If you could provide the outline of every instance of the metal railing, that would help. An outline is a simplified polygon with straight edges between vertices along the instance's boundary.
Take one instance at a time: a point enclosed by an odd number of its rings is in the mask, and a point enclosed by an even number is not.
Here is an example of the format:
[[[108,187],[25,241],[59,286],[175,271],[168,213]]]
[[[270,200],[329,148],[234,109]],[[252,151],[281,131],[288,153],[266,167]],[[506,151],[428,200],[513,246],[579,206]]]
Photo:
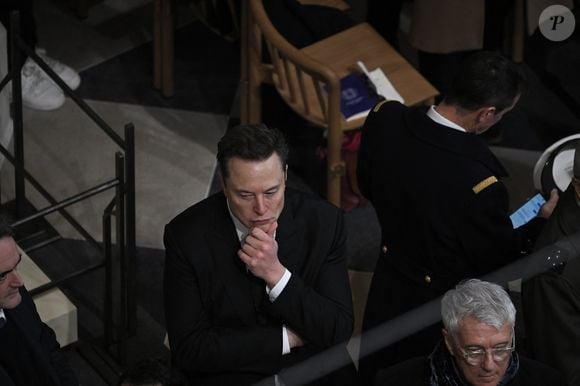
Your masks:
[[[124,126],[124,137],[120,136],[43,61],[20,37],[19,13],[15,11],[11,14],[10,27],[10,71],[0,82],[0,92],[11,80],[12,92],[11,110],[14,130],[13,143],[13,154],[0,144],[0,153],[14,166],[14,221],[11,225],[15,228],[57,212],[91,245],[97,250],[102,257],[101,261],[31,290],[31,295],[39,294],[75,278],[101,268],[105,269],[105,282],[103,318],[104,322],[104,336],[103,343],[106,349],[116,346],[118,360],[125,361],[122,357],[124,342],[136,333],[136,271],[135,200],[135,150],[134,127],[131,122]],[[78,106],[120,149],[115,154],[115,178],[59,201],[54,198],[25,168],[24,150],[23,115],[20,72],[23,62],[23,53],[35,61],[46,73]],[[67,211],[67,207],[113,189],[115,195],[104,211],[102,218],[103,240],[102,245]],[[26,181],[50,204],[26,216]],[[61,238],[54,237],[27,248],[26,252],[43,247]]]

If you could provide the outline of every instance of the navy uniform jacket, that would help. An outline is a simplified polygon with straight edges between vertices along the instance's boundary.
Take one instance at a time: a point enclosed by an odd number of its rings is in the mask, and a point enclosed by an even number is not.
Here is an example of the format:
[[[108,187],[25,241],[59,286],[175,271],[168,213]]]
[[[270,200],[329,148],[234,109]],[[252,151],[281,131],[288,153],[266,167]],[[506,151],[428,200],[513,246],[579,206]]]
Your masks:
[[[239,385],[252,384],[318,352],[340,343],[345,343],[351,336],[353,325],[351,294],[345,262],[345,245],[346,239],[342,214],[337,208],[324,201],[286,188],[284,208],[278,220],[276,234],[279,260],[292,274],[288,284],[272,304],[267,298],[264,282],[252,276],[237,255],[240,243],[228,210],[225,196],[220,192],[187,209],[171,221],[165,228],[166,263],[165,268],[165,300],[166,320],[173,362],[194,384]],[[306,346],[294,349],[290,354],[282,355],[282,324],[285,324],[303,338]]]
[[[509,197],[501,178],[507,176],[505,169],[480,137],[437,124],[427,116],[424,108],[408,108],[397,102],[385,102],[376,106],[369,115],[363,128],[358,163],[358,180],[361,191],[375,207],[382,231],[382,246],[369,294],[363,328],[367,329],[439,296],[462,279],[480,276],[503,266],[531,250],[534,238],[545,221],[539,218],[534,219],[521,231],[514,231],[509,216]],[[436,330],[431,339],[424,339],[424,352],[409,352],[396,360],[428,353],[440,337],[440,332]]]
[[[21,303],[13,309],[4,309],[4,311],[9,323],[15,323],[16,327],[20,329],[26,341],[22,345],[27,345],[34,354],[34,358],[30,358],[30,364],[43,377],[47,380],[47,384],[52,384],[62,386],[77,386],[78,382],[63,353],[52,329],[42,322],[31,297],[25,288],[21,287],[20,292],[22,299]],[[7,386],[16,385],[0,363],[0,385]],[[10,350],[10,348],[2,347],[3,350]]]

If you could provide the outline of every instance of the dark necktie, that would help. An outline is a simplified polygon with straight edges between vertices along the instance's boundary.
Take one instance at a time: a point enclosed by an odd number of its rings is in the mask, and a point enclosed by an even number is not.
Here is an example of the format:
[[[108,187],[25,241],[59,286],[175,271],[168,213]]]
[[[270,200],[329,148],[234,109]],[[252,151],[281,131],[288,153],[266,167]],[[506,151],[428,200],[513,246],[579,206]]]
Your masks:
[[[5,317],[0,317],[0,328],[4,327],[6,325],[6,321]]]

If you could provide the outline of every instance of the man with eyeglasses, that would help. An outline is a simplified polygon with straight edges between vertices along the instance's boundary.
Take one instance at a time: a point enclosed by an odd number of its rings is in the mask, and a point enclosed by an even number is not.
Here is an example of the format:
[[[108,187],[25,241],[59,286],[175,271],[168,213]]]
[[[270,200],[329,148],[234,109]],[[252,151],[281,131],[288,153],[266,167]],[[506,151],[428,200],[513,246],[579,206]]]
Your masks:
[[[63,353],[52,329],[42,322],[31,297],[24,287],[23,280],[16,270],[21,260],[21,255],[14,240],[12,231],[4,217],[0,216],[0,370],[0,385],[4,386],[27,385],[77,386],[78,382]]]
[[[541,363],[523,357],[515,351],[515,322],[516,310],[509,296],[501,286],[476,279],[470,279],[459,284],[453,289],[446,292],[441,301],[441,314],[444,327],[442,331],[443,338],[428,357],[413,358],[378,372],[374,385],[382,385],[471,386],[524,386],[528,385],[557,386],[564,385],[560,374],[553,369]]]

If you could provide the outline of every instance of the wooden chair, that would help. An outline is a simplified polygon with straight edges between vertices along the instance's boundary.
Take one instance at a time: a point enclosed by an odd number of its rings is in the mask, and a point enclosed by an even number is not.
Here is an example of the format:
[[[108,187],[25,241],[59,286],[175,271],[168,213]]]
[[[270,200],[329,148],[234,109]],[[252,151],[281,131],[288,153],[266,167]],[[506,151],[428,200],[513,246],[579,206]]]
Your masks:
[[[340,179],[345,173],[345,165],[341,158],[341,148],[344,131],[360,128],[364,122],[364,118],[348,121],[342,117],[340,109],[340,78],[357,69],[356,63],[359,59],[371,70],[380,67],[408,105],[431,103],[438,92],[396,51],[367,23],[362,23],[301,49],[294,47],[278,32],[269,19],[261,0],[244,0],[242,11],[241,115],[241,123],[257,123],[261,121],[261,102],[260,87],[262,83],[272,83],[285,102],[299,115],[315,125],[327,130],[328,151],[327,156],[327,200],[340,207]],[[262,62],[262,52],[263,42],[268,51],[271,63]],[[307,0],[310,4],[316,0]]]

